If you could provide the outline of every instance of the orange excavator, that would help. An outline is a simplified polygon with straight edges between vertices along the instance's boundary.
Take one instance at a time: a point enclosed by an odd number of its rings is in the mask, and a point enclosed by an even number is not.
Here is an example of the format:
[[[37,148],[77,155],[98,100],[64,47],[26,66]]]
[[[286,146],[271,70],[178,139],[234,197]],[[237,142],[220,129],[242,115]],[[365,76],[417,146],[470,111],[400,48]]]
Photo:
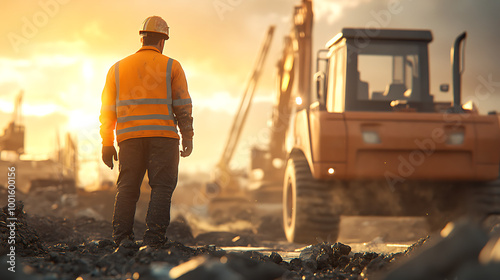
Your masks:
[[[428,46],[434,37],[430,30],[345,28],[325,44],[325,48],[317,51],[316,61],[313,61],[312,38],[313,13],[311,0],[302,0],[301,4],[295,7],[291,31],[285,39],[282,56],[277,65],[278,75],[276,101],[273,110],[270,141],[267,149],[253,148],[250,178],[254,190],[243,196],[258,204],[273,201],[281,204],[284,232],[290,242],[307,243],[337,240],[341,215],[385,215],[426,216],[430,225],[436,229],[448,221],[465,214],[483,219],[489,215],[500,215],[500,184],[498,180],[500,161],[500,133],[499,116],[494,112],[482,116],[472,103],[461,101],[462,46],[467,33],[458,36],[452,48],[453,102],[437,102],[430,91]],[[228,175],[226,182],[235,181],[234,176]],[[448,85],[441,85],[441,91],[448,91]]]
[[[313,16],[311,0],[303,0],[301,5],[295,7],[292,30],[286,38],[282,57],[278,64],[278,92],[272,118],[272,132],[268,150],[254,150],[253,171],[260,168],[262,185],[278,188],[282,193],[283,225],[287,239],[292,242],[309,243],[328,240],[335,241],[338,235],[340,215],[425,215],[432,225],[439,226],[461,214],[487,215],[500,213],[497,201],[500,197],[498,180],[500,159],[500,133],[499,116],[494,112],[482,116],[471,103],[463,104],[461,98],[462,46],[467,33],[459,35],[452,48],[453,102],[436,102],[429,88],[429,66],[428,45],[433,39],[431,31],[423,30],[345,28],[317,52],[315,73],[313,73],[312,34]],[[448,86],[442,84],[441,91],[446,91]]]

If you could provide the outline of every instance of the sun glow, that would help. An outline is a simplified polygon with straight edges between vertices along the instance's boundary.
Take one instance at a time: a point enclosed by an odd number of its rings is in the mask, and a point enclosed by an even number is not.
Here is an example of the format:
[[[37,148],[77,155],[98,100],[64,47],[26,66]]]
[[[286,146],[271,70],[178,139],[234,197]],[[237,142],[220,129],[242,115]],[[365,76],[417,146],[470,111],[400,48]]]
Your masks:
[[[68,112],[68,130],[77,132],[82,129],[94,128],[99,126],[97,123],[97,119],[96,115],[82,110],[74,110]]]
[[[24,103],[22,106],[22,115],[25,116],[33,116],[40,117],[48,115],[58,111],[60,107],[55,104],[36,104]],[[11,102],[0,100],[0,111],[7,113],[12,113],[14,110],[14,104]]]
[[[93,66],[91,62],[87,60],[88,61],[84,61],[82,67],[82,74],[85,80],[91,80],[94,76],[94,70]]]

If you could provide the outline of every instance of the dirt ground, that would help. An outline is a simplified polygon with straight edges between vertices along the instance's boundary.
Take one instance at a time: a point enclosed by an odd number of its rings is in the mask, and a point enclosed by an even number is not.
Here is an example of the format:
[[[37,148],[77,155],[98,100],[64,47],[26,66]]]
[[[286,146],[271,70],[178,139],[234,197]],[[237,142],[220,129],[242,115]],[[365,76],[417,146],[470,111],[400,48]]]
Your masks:
[[[215,223],[208,218],[205,206],[196,203],[188,204],[173,200],[172,221],[167,232],[170,241],[157,248],[144,247],[140,240],[116,248],[111,239],[110,206],[112,210],[113,193],[87,193],[74,196],[62,195],[50,189],[30,196],[19,194],[17,206],[11,213],[6,204],[0,211],[0,279],[46,280],[59,279],[83,280],[92,279],[144,279],[148,280],[171,279],[326,279],[373,280],[382,279],[407,261],[415,251],[429,244],[427,224],[423,218],[342,217],[339,239],[337,243],[295,244],[285,241],[280,222],[275,216],[250,215],[247,219],[234,220],[226,223]],[[134,230],[139,240],[145,230],[144,219],[147,196],[143,196],[139,203]],[[13,230],[15,234],[15,246],[14,250],[7,245]],[[475,236],[465,234],[462,240],[457,239],[458,245]],[[9,217],[16,217],[15,228],[12,228]],[[387,278],[392,279],[409,279],[405,273],[403,278]],[[471,256],[477,258],[477,251]],[[452,246],[456,252],[462,252]]]
[[[95,215],[96,210],[76,211],[67,217],[52,215],[41,212],[29,212],[25,209],[37,209],[33,206],[25,207],[19,202],[16,207],[15,273],[8,271],[8,257],[3,257],[0,273],[0,279],[193,279],[370,279],[370,276],[387,271],[397,259],[404,258],[406,245],[395,249],[398,253],[383,253],[363,250],[353,251],[351,246],[341,243],[320,243],[305,247],[300,244],[290,244],[280,237],[270,240],[258,231],[258,226],[249,221],[241,221],[220,225],[211,225],[198,220],[194,228],[189,224],[196,221],[188,213],[187,218],[179,214],[179,208],[167,232],[170,241],[159,248],[143,247],[140,241],[116,248],[111,240],[111,224],[100,216]],[[7,205],[0,213],[1,256],[8,256],[10,251],[7,246],[9,233],[7,218],[9,214]],[[69,205],[62,205],[58,202],[47,211],[59,209],[59,213],[67,213]],[[136,236],[141,236],[145,229],[144,223],[136,221],[135,228]]]

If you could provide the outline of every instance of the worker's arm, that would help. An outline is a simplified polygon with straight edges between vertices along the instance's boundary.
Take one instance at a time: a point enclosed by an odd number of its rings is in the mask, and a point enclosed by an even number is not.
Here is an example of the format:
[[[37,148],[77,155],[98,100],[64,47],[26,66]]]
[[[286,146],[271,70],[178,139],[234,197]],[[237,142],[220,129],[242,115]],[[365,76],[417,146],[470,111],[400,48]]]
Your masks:
[[[192,102],[188,90],[186,78],[183,70],[180,64],[174,60],[171,83],[172,85],[173,110],[183,139],[183,151],[182,156],[189,156],[192,150],[192,141],[194,134],[192,112]]]
[[[115,64],[108,72],[105,85],[103,90],[101,99],[102,103],[99,120],[101,124],[100,129],[100,133],[102,140],[102,146],[113,146],[114,142],[114,130],[116,126],[117,117],[116,114],[116,94],[115,71]]]
[[[102,149],[102,159],[105,164],[112,169],[113,167],[113,159],[117,161],[117,155],[116,151],[114,147],[114,132],[116,125],[117,118],[116,113],[116,98],[115,65],[109,69],[106,81],[102,94],[102,103],[99,120],[101,124],[100,129],[100,136],[101,134],[103,148]]]

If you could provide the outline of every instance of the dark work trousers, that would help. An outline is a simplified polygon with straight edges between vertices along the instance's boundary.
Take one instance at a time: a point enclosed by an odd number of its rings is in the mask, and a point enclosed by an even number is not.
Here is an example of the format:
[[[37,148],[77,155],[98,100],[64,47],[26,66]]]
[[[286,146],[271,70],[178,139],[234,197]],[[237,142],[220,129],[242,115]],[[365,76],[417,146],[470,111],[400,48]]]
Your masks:
[[[146,219],[146,231],[143,240],[145,244],[154,245],[166,241],[165,233],[170,221],[171,198],[177,183],[179,158],[179,140],[174,138],[156,137],[123,140],[119,145],[119,176],[117,182],[117,193],[115,199],[113,218],[113,239],[118,244],[125,238],[134,240],[133,227],[136,205],[140,195],[140,189],[146,170],[148,171],[149,184],[151,188],[151,194]]]

